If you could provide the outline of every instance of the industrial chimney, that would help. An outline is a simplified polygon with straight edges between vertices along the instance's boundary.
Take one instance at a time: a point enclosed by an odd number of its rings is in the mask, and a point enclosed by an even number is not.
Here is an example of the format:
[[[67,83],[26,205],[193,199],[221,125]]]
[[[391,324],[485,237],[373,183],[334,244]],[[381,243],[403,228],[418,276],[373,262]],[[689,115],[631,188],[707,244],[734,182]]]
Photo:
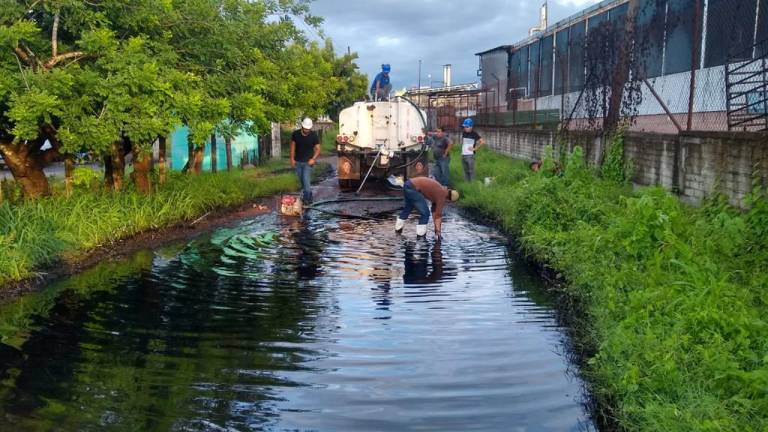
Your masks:
[[[542,6],[540,10],[540,20],[538,26],[532,27],[529,31],[529,36],[533,36],[536,32],[543,32],[547,28],[548,18],[548,6],[546,1]]]
[[[451,86],[451,77],[452,79],[451,70],[451,64],[447,64],[443,66],[443,83],[445,87],[447,87]]]

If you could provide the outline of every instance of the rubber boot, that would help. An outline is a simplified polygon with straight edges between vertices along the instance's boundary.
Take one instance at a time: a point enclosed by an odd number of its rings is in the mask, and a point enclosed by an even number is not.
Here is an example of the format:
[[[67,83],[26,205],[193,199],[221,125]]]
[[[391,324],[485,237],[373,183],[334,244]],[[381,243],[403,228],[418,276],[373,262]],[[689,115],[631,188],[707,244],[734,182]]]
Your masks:
[[[401,233],[405,225],[405,220],[398,217],[396,220],[395,228],[395,232],[397,233]]]
[[[417,237],[422,237],[426,236],[427,230],[427,225],[425,224],[423,225],[419,224],[416,229]]]

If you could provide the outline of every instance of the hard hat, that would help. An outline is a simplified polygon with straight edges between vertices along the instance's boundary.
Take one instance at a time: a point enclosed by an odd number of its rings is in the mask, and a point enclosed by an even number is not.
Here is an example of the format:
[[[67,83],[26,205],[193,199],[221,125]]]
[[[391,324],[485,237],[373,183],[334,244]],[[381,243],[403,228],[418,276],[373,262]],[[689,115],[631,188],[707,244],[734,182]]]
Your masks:
[[[313,127],[313,121],[309,118],[305,118],[301,123],[301,127],[304,129],[311,130]]]
[[[390,64],[382,64],[382,71],[387,73],[391,71],[391,67]]]
[[[462,127],[466,128],[470,128],[473,127],[474,123],[472,119],[470,118],[468,118],[464,120]]]

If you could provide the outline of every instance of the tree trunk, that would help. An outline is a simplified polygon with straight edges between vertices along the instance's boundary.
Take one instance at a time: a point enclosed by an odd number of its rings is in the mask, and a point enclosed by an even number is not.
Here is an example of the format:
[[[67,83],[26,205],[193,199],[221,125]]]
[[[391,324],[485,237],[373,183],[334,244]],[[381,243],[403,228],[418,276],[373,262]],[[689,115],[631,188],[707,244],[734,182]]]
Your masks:
[[[621,119],[621,106],[624,95],[625,85],[628,81],[630,74],[630,67],[631,57],[638,54],[631,52],[632,48],[631,42],[635,32],[635,19],[638,9],[639,0],[631,0],[628,5],[628,10],[625,23],[619,24],[625,28],[626,35],[615,46],[619,51],[617,63],[613,71],[609,100],[607,102],[607,109],[605,106],[607,101],[604,101],[604,112],[606,113],[603,125],[603,129],[606,136],[610,136],[616,129]]]
[[[195,175],[199,175],[202,171],[202,166],[204,155],[204,147],[195,147],[194,149],[192,161],[193,161],[191,172]]]
[[[48,196],[51,192],[49,183],[43,169],[45,165],[45,157],[34,150],[42,146],[42,143],[28,144],[24,144],[0,143],[0,152],[12,174],[14,179],[22,188],[26,197],[31,198],[37,198],[43,196]]]
[[[211,134],[211,172],[213,173],[217,173],[218,169],[217,163],[218,161],[217,145],[216,138],[215,134]]]
[[[272,140],[271,139],[270,135],[264,135],[259,137],[258,152],[258,157],[259,163],[261,163],[266,160],[267,160],[268,156],[267,152],[269,147],[267,144],[268,140]]]
[[[194,160],[195,154],[195,147],[191,139],[191,135],[189,135],[187,144],[188,148],[188,158],[186,163],[182,171],[185,175],[187,172],[193,171]]]
[[[67,197],[71,196],[73,192],[73,175],[75,167],[74,159],[72,155],[67,155],[64,162],[65,172],[65,193]]]
[[[231,171],[232,169],[233,164],[232,151],[232,141],[231,137],[227,136],[225,139],[226,157],[227,171]]]
[[[151,192],[151,185],[150,174],[152,162],[152,157],[150,152],[140,151],[135,151],[134,154],[133,164],[134,168],[132,175],[133,180],[139,192],[144,195],[149,195]]]
[[[158,138],[159,156],[159,182],[162,186],[166,181],[166,172],[167,168],[166,163],[166,153],[167,141],[166,137],[162,136]]]
[[[123,144],[122,142],[116,142],[112,144],[112,153],[111,157],[112,161],[112,184],[114,192],[122,190],[125,173],[125,156]]]
[[[104,165],[104,180],[105,188],[110,191],[114,189],[114,180],[113,173],[114,171],[112,163],[112,155],[107,155],[103,157]]]

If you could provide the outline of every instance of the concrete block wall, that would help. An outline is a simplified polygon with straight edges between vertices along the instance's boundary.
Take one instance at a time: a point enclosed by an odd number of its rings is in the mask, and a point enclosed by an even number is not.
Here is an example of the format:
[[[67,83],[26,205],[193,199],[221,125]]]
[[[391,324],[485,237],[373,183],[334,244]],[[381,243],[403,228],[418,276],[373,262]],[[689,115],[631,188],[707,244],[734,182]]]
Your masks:
[[[679,136],[680,154],[678,162],[680,168],[679,179],[679,195],[688,202],[697,203],[716,191],[726,194],[734,205],[741,206],[746,195],[752,191],[753,180],[764,187],[768,186],[768,135],[762,134],[708,132],[710,133],[684,134]]]
[[[658,185],[675,192],[686,202],[697,204],[717,191],[727,195],[734,206],[742,206],[745,196],[751,192],[754,180],[768,188],[768,133],[754,133],[694,132],[676,135],[639,132],[628,132],[625,138],[625,157],[633,164],[633,181],[638,185]],[[554,131],[527,130],[508,128],[483,128],[476,129],[491,148],[516,158],[528,161],[541,158],[545,145],[552,145],[557,155],[560,141]],[[576,144],[583,147],[588,162],[594,166],[601,162],[604,143],[602,138],[586,134],[572,134],[565,143],[570,151]]]

